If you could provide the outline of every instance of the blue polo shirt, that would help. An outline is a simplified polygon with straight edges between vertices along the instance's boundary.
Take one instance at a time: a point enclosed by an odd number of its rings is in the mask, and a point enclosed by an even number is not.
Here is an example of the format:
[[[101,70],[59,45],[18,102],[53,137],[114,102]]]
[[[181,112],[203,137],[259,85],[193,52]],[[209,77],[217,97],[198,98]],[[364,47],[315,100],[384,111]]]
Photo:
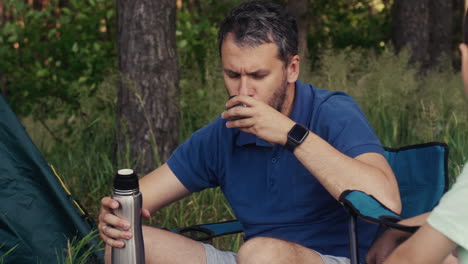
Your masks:
[[[255,136],[236,129],[225,127],[226,120],[219,118],[196,132],[185,142],[179,146],[167,162],[170,168],[186,188],[192,192],[219,186],[244,229],[246,240],[258,236],[273,237],[297,243],[315,250],[321,253],[339,256],[349,256],[349,247],[347,223],[348,217],[341,205],[329,194],[315,178],[296,158],[293,154],[280,145],[272,145]],[[297,81],[293,108],[290,118],[296,122],[304,125],[338,150],[351,157],[370,152],[383,153],[383,148],[361,110],[352,98],[343,92],[332,92],[314,87]],[[358,227],[360,240],[361,256],[364,256],[375,234],[377,226],[361,222]]]

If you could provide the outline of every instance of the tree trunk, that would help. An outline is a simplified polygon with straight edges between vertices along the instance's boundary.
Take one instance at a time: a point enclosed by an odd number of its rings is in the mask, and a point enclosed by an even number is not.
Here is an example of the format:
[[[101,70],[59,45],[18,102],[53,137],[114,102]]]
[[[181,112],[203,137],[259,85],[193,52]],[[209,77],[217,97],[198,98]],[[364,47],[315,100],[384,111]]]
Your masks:
[[[429,0],[394,0],[392,8],[392,37],[397,52],[407,46],[412,51],[411,62],[417,62],[421,63],[424,69],[429,63],[430,56],[428,51],[429,47],[429,41],[430,37],[429,30],[429,21],[430,17],[429,6]]]
[[[118,38],[118,65],[121,76],[119,84],[118,101],[118,115],[116,125],[117,149],[117,157],[121,158],[129,154],[131,161],[138,160],[137,164],[124,164],[134,166],[141,173],[147,173],[166,160],[178,144],[179,116],[178,99],[179,95],[178,82],[178,71],[175,36],[176,0],[117,0]]]
[[[2,27],[5,21],[4,8],[3,0],[0,0],[0,24]]]
[[[468,1],[462,0],[453,0],[452,3],[453,4],[452,9],[453,18],[452,23],[452,31],[453,37],[452,44],[454,48],[458,51],[458,44],[462,42],[464,38],[463,26],[463,22],[466,6],[467,3],[468,5]]]
[[[453,2],[450,0],[431,0],[430,3],[430,43],[429,47],[430,61],[430,65],[436,66],[435,65],[439,64],[440,59],[444,56],[449,56],[451,51],[453,23]]]
[[[6,99],[8,95],[7,94],[6,85],[7,87],[6,81],[6,77],[4,73],[5,72],[0,71],[0,92]],[[5,15],[6,11],[4,8],[4,1],[2,0],[0,0],[0,27],[4,28],[3,27],[7,20],[6,19],[7,15],[6,14]]]
[[[308,11],[308,0],[288,0],[287,8],[290,15],[294,16],[296,19],[298,27],[298,44],[299,54],[301,62],[301,73],[310,69],[309,55],[307,41],[307,37],[310,25],[310,21]]]
[[[434,68],[438,65],[443,54],[450,54],[453,32],[453,0],[394,0],[392,8],[392,37],[397,53],[406,45],[412,51],[411,62],[417,62],[421,64],[421,70],[424,71],[430,68]]]

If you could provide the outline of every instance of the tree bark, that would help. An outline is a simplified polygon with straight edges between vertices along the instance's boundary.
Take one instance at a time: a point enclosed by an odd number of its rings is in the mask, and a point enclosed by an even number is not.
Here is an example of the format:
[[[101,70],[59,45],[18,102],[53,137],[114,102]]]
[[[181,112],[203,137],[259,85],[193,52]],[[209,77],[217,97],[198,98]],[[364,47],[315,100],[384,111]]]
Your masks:
[[[0,25],[4,26],[3,25],[5,21],[4,8],[3,0],[0,0]]]
[[[119,84],[118,101],[118,113],[116,125],[117,149],[117,157],[123,157],[129,154],[132,161],[139,160],[136,164],[124,164],[134,166],[141,173],[147,173],[166,160],[178,144],[179,116],[178,99],[179,95],[178,82],[178,71],[175,36],[176,1],[172,0],[117,0],[118,40],[118,65],[121,76]]]
[[[428,51],[429,47],[429,41],[430,37],[429,30],[430,23],[429,0],[394,0],[392,8],[392,38],[397,52],[407,46],[412,51],[411,62],[417,62],[421,63],[424,69],[429,64],[430,56]]]
[[[298,46],[299,54],[301,62],[301,72],[310,70],[309,53],[307,40],[308,30],[309,32],[310,21],[308,11],[308,0],[288,0],[287,7],[289,14],[295,17],[297,22],[298,28]]]
[[[406,46],[410,49],[412,53],[410,62],[420,62],[423,71],[437,66],[443,54],[450,54],[453,34],[453,0],[394,0],[392,8],[392,37],[397,53]]]
[[[462,0],[453,0],[452,3],[453,4],[452,9],[453,18],[452,23],[452,30],[453,38],[452,47],[455,47],[458,52],[458,44],[462,42],[464,38],[463,26],[464,22],[464,16],[465,12],[466,4],[468,4],[468,1]]]
[[[435,65],[439,64],[441,58],[450,54],[452,41],[453,31],[453,1],[449,0],[431,0],[430,3],[430,43],[429,47],[430,61],[429,60],[430,65]]]
[[[6,77],[4,73],[5,72],[0,71],[0,92],[7,100],[8,94],[7,96],[7,92],[6,85],[7,87],[6,81]],[[5,8],[4,7],[4,1],[2,0],[0,0],[0,25],[3,29],[3,25],[7,22],[6,17],[7,17]]]

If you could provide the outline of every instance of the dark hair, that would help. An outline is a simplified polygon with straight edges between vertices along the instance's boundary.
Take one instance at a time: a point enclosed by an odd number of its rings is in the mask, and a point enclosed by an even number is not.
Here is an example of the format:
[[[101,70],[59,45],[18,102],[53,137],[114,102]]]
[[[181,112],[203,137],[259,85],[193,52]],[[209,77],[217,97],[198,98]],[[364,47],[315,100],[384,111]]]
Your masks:
[[[291,57],[298,54],[298,34],[297,25],[295,19],[287,13],[286,8],[278,4],[269,2],[253,1],[248,1],[232,9],[222,23],[219,30],[218,37],[218,47],[220,56],[222,56],[221,51],[222,44],[225,38],[229,33],[233,34],[234,40],[237,45],[255,47],[267,43],[275,43],[278,48],[278,57],[286,64],[290,62]]]

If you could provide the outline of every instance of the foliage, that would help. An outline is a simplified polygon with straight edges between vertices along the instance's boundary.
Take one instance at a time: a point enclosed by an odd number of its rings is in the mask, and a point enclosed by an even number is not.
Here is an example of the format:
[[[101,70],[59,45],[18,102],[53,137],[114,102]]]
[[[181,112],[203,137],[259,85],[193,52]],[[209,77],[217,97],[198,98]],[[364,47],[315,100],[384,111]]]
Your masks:
[[[70,118],[81,113],[80,101],[95,95],[97,86],[103,79],[109,69],[115,66],[115,11],[113,7],[113,1],[105,0],[70,0],[68,6],[60,6],[58,0],[53,0],[39,11],[23,1],[8,0],[4,2],[6,19],[0,31],[0,74],[3,78],[0,89],[6,96],[16,113],[22,116],[31,114],[36,118],[56,118],[58,113],[64,113]]]
[[[61,175],[74,194],[78,194],[85,208],[92,208],[99,204],[101,198],[110,193],[113,174],[117,167],[125,167],[132,164],[114,164],[114,140],[115,116],[117,100],[117,77],[108,77],[100,84],[94,96],[88,99],[84,99],[79,102],[83,112],[87,113],[87,119],[78,119],[73,122],[73,129],[68,133],[56,133],[61,139],[60,143],[51,137],[42,125],[30,118],[23,118],[23,122],[33,140],[45,155],[47,160],[56,168],[59,175]],[[48,126],[55,131],[60,131],[64,120],[68,116],[62,115],[56,120],[47,120]],[[91,210],[91,214],[97,213]]]
[[[363,48],[381,51],[390,39],[390,13],[389,8],[383,5],[380,1],[368,0],[352,0],[340,1],[312,0],[310,4],[311,22],[312,20],[311,28],[308,37],[308,44],[313,63],[317,63],[323,50],[325,50],[331,47],[339,49],[348,48]]]
[[[390,10],[379,1],[371,0],[342,0],[338,1],[318,0],[309,0],[309,20],[311,24],[308,36],[308,45],[312,59],[312,63],[317,63],[321,52],[329,47],[338,48],[367,48],[382,51],[385,43],[390,40]],[[217,50],[217,33],[218,27],[227,12],[242,1],[192,1],[183,1],[182,9],[177,12],[177,44],[182,71],[186,69],[199,69],[199,76],[203,81],[206,77],[206,56]],[[276,0],[283,4],[288,1]]]
[[[227,94],[221,79],[220,70],[220,62],[218,54],[217,37],[217,33],[219,25],[230,8],[243,1],[237,0],[228,2],[211,0],[207,1],[192,1],[188,0],[182,2],[182,8],[177,11],[177,29],[176,33],[178,54],[181,74],[179,84],[181,92],[180,105],[182,116],[182,121],[185,125],[180,125],[181,140],[185,139],[190,136],[193,131],[200,128],[212,120],[223,109],[221,105],[209,103],[221,98],[227,98]],[[200,104],[200,102],[207,102],[207,104]]]
[[[64,255],[60,254],[57,254],[57,263],[70,264],[80,264],[97,263],[95,255],[96,252],[104,250],[102,241],[97,247],[90,247],[89,244],[91,241],[98,238],[99,234],[98,230],[94,230],[84,237],[80,239],[75,238],[71,240],[67,241],[67,248]]]
[[[237,0],[231,1],[228,3],[223,1],[209,0],[207,1],[184,1],[181,8],[177,12],[177,28],[176,32],[177,42],[177,47],[179,55],[179,64],[181,65],[182,75],[187,71],[198,70],[199,78],[205,82],[206,75],[206,71],[213,68],[206,64],[211,62],[206,58],[212,54],[217,53],[218,49],[217,44],[217,38],[218,28],[226,13],[234,6],[243,1]]]

